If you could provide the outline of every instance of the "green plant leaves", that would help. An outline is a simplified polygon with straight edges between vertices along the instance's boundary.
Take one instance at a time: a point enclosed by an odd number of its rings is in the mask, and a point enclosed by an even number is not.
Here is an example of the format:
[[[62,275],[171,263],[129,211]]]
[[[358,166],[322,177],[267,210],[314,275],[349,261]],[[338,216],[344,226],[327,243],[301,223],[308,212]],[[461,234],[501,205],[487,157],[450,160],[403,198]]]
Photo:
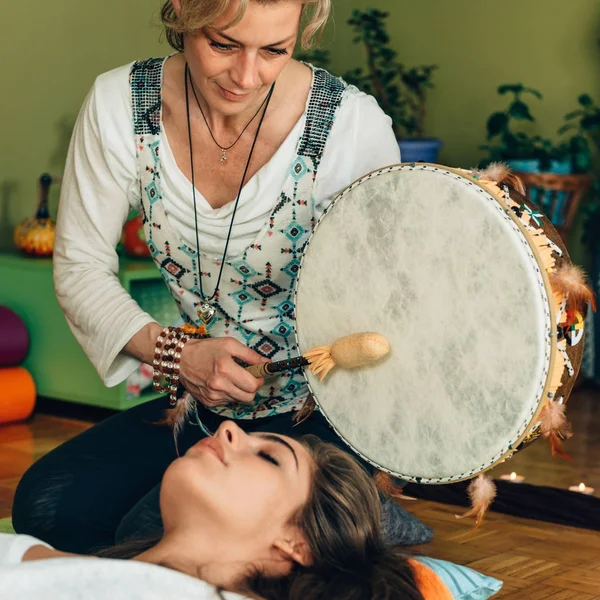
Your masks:
[[[498,87],[498,94],[503,95],[510,93],[518,94],[524,91],[525,87],[521,84],[505,84]]]
[[[509,114],[516,119],[523,120],[528,120],[533,122],[535,120],[531,114],[528,106],[524,102],[516,100],[518,101],[513,102],[509,108]]]
[[[565,120],[571,120],[582,116],[586,114],[585,110],[579,109],[574,111],[573,111],[565,115]]]
[[[380,105],[392,119],[394,131],[399,138],[403,132],[409,137],[423,137],[424,133],[426,91],[433,87],[431,80],[433,71],[438,67],[427,65],[407,69],[398,61],[396,51],[390,47],[385,21],[389,14],[376,9],[369,9],[362,11],[356,8],[347,22],[351,27],[354,35],[353,42],[364,45],[368,68],[366,74],[357,69],[343,75],[343,79],[356,85],[364,91],[373,94]]]
[[[509,117],[506,113],[502,112],[496,112],[489,117],[487,124],[487,138],[490,139],[501,133],[505,130],[507,126],[509,121]]]
[[[572,123],[570,124],[563,125],[560,129],[559,127],[558,133],[562,135],[563,134],[571,130],[574,130],[578,129],[577,125],[576,125]]]
[[[581,128],[587,131],[592,131],[600,129],[600,112],[599,110],[582,118],[581,123]]]
[[[529,88],[525,87],[523,91],[532,95],[533,95],[539,99],[542,100],[543,98],[542,94],[538,91],[531,88]]]

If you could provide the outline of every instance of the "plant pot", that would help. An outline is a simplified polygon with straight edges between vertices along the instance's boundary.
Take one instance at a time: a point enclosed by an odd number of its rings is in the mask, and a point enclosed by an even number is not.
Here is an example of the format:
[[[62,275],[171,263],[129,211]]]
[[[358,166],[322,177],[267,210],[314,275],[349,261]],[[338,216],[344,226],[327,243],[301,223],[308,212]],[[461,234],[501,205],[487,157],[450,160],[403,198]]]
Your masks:
[[[540,188],[531,188],[528,193],[530,200],[539,206],[548,217],[555,227],[560,228],[565,225],[564,218],[568,207],[563,205],[569,200],[569,195],[565,192],[556,192],[556,202],[554,202],[554,192]],[[505,161],[513,170],[525,173],[539,174],[548,173],[562,175],[568,175],[573,173],[572,163],[571,160],[556,161],[551,161],[549,170],[544,171],[540,169],[540,161],[536,159],[514,159]]]
[[[437,163],[439,152],[443,144],[441,140],[433,138],[431,139],[403,139],[398,141],[401,155],[401,161],[404,163],[421,162],[430,163]]]
[[[514,170],[529,173],[545,173],[568,174],[572,174],[572,164],[570,160],[558,161],[551,161],[550,168],[546,171],[542,171],[540,167],[540,161],[536,159],[512,159],[505,162]]]

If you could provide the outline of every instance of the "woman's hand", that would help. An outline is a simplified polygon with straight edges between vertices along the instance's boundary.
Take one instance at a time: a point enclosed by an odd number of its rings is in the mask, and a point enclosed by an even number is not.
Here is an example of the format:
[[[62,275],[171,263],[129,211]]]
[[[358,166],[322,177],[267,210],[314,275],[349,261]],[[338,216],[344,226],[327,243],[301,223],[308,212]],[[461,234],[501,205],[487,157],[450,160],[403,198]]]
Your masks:
[[[213,339],[191,340],[184,346],[181,357],[179,378],[182,385],[198,400],[207,407],[221,406],[234,402],[252,402],[258,389],[264,384],[264,378],[257,379],[249,373],[233,359],[238,359],[249,365],[261,364],[269,361],[233,338],[215,338]]]

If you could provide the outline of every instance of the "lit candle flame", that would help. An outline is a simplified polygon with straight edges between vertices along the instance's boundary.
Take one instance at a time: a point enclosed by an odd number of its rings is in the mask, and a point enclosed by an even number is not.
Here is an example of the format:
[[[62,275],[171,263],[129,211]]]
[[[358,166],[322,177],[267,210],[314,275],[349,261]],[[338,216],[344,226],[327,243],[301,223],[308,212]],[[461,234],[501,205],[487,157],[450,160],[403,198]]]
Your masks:
[[[516,481],[517,476],[516,472],[512,472],[510,475],[510,480],[514,481],[515,479]]]
[[[579,491],[584,492],[586,489],[586,487],[584,483],[580,483],[578,487],[579,487]]]

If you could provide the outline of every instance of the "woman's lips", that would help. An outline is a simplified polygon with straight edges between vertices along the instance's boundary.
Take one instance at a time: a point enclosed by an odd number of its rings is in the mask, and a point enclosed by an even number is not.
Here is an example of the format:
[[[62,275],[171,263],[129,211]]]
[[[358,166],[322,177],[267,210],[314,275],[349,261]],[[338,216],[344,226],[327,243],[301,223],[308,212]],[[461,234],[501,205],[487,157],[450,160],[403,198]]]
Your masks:
[[[197,448],[205,451],[210,452],[216,456],[224,465],[226,465],[225,454],[224,450],[219,440],[215,437],[209,437],[202,440],[196,444]]]
[[[223,96],[227,99],[236,102],[242,101],[247,98],[248,94],[238,94],[230,91],[217,84],[220,91]]]

